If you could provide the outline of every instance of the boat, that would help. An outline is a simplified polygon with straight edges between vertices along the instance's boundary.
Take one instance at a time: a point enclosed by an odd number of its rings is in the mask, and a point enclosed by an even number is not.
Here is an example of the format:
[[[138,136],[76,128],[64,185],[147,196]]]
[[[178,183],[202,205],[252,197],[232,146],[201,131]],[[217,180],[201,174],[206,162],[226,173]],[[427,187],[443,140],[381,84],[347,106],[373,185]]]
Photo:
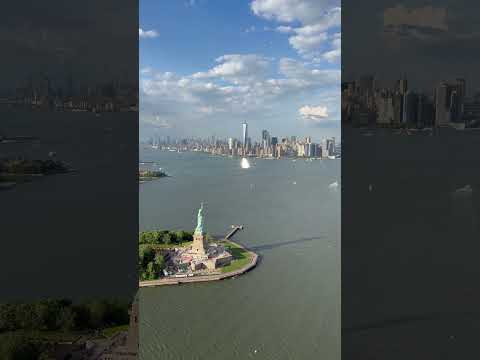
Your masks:
[[[250,168],[250,164],[246,158],[244,158],[246,157],[242,158],[241,163],[241,167],[242,169],[246,169]]]
[[[336,181],[332,183],[328,186],[331,190],[332,189],[336,190],[338,187],[338,182]]]
[[[473,192],[473,190],[471,186],[470,185],[466,185],[463,187],[455,190],[456,195],[457,194],[469,194]]]

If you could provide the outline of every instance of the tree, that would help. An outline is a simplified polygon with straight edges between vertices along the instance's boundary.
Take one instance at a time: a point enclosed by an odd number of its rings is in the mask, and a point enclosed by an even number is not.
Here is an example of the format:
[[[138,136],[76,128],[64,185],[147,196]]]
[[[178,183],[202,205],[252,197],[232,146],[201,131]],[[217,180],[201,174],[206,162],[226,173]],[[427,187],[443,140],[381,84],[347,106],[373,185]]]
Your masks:
[[[82,304],[80,304],[72,306],[72,311],[74,312],[75,324],[77,329],[81,330],[89,328],[91,320],[90,312],[86,305]]]
[[[167,245],[171,244],[172,240],[171,234],[167,233],[163,235],[163,243]]]
[[[178,231],[176,232],[176,236],[177,240],[179,243],[182,242],[192,241],[193,239],[193,237],[192,233],[188,232],[181,230],[183,231]]]
[[[139,236],[139,243],[142,244],[154,244],[157,242],[157,238],[155,233],[153,232],[147,231],[149,232],[141,232]]]
[[[41,352],[39,347],[35,344],[31,342],[26,338],[22,336],[10,334],[11,335],[5,335],[0,338],[0,358],[3,360],[37,360]]]
[[[4,331],[13,330],[17,327],[15,305],[6,303],[4,304],[0,304],[0,331]]]
[[[127,304],[116,301],[107,301],[107,309],[104,317],[105,324],[118,325],[128,324],[129,320],[129,316],[128,311],[129,305]]]
[[[145,268],[147,264],[153,260],[155,256],[155,252],[152,246],[150,245],[144,245],[139,247],[139,263],[141,266],[141,268]]]
[[[57,320],[57,327],[64,331],[70,331],[75,329],[76,327],[76,314],[72,308],[70,307],[66,307],[62,308],[58,315]]]
[[[40,328],[44,328],[48,330],[53,330],[57,329],[57,315],[64,306],[63,300],[58,300],[46,299],[41,301],[35,305],[36,317],[37,315]]]
[[[158,268],[158,272],[162,271],[166,267],[165,260],[163,255],[159,253],[157,253],[155,257],[155,264],[156,264]]]
[[[87,302],[87,307],[89,311],[90,315],[89,327],[94,329],[102,327],[104,323],[105,315],[107,311],[107,304],[103,301],[95,300],[88,303]]]
[[[154,280],[158,278],[160,270],[158,265],[154,262],[152,261],[147,264],[146,271],[146,276],[147,280]]]

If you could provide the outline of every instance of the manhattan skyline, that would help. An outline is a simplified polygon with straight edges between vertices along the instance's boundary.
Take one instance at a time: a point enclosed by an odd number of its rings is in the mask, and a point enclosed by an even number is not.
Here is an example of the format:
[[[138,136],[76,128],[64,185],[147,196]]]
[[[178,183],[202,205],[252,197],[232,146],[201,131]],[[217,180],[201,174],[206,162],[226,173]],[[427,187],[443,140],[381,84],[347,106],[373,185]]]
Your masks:
[[[199,1],[162,2],[144,1],[140,4],[139,38],[140,43],[140,141],[155,136],[187,137],[192,136],[209,137],[213,130],[218,137],[228,137],[237,132],[238,125],[245,121],[249,123],[249,133],[259,133],[264,129],[275,129],[278,134],[308,133],[315,137],[331,136],[340,137],[340,16],[339,1],[304,1],[283,6],[281,1],[269,1],[257,0],[235,4],[217,1]]]

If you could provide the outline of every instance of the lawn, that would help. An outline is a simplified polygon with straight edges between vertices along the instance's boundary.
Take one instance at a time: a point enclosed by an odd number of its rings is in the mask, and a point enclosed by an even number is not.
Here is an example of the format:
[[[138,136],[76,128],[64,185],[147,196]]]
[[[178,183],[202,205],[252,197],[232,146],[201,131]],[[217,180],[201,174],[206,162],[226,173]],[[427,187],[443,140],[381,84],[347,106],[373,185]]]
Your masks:
[[[226,273],[238,270],[244,267],[250,262],[253,255],[252,253],[244,249],[236,244],[226,240],[223,244],[227,250],[231,253],[234,259],[232,261],[230,265],[221,268],[221,273]]]

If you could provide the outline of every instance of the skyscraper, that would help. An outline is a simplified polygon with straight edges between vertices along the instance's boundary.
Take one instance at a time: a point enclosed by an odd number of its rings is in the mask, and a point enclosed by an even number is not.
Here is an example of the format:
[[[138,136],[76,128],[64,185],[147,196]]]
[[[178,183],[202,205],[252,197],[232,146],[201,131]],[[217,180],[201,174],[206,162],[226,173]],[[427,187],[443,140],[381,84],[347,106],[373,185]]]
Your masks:
[[[404,96],[404,110],[403,121],[404,123],[409,125],[410,126],[416,126],[417,124],[418,101],[418,96],[413,92],[409,90],[408,90]]]
[[[262,130],[262,146],[264,150],[267,150],[269,148],[270,144],[270,135],[267,130]]]
[[[242,143],[245,148],[247,144],[248,134],[248,125],[246,121],[244,123],[243,121],[242,128],[243,132],[242,137]]]
[[[450,117],[448,106],[448,86],[445,82],[441,82],[437,87],[435,93],[435,126],[441,126],[449,123]]]

